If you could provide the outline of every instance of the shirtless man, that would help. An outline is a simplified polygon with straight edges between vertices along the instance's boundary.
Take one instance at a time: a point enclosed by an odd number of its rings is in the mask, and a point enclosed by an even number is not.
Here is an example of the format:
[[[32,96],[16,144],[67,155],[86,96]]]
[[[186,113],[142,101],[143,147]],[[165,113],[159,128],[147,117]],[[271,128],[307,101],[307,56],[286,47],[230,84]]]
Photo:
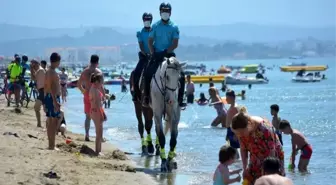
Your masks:
[[[280,131],[287,135],[291,135],[292,148],[291,163],[290,165],[293,170],[295,167],[295,158],[298,151],[299,150],[301,150],[301,154],[298,166],[299,171],[302,172],[307,172],[307,167],[308,165],[313,152],[312,147],[308,142],[304,135],[296,129],[292,129],[290,123],[286,120],[281,120],[279,126]]]
[[[85,123],[85,141],[90,141],[89,136],[90,123],[91,121],[90,112],[91,108],[89,96],[89,91],[91,87],[91,85],[90,78],[93,72],[95,74],[102,73],[100,69],[97,68],[99,63],[99,59],[98,55],[92,55],[90,60],[90,64],[81,74],[80,78],[77,83],[77,86],[84,96],[84,111],[86,116]],[[101,91],[104,97],[105,97],[105,93],[103,85],[102,84]]]
[[[37,91],[38,89],[38,96],[36,101],[35,102],[34,108],[37,120],[37,127],[42,127],[41,124],[41,115],[40,110],[41,112],[41,107],[44,103],[44,93],[45,75],[45,71],[40,65],[38,61],[34,60],[32,60],[31,63],[31,77],[34,82],[35,80]]]
[[[288,178],[279,175],[280,171],[280,162],[277,158],[269,157],[270,158],[266,158],[263,163],[263,167],[262,172],[263,170],[263,176],[262,176],[256,180],[255,185],[293,185],[293,182]]]
[[[235,92],[232,90],[228,90],[226,93],[226,100],[229,105],[230,103],[230,109],[229,107],[228,112],[226,118],[226,123],[227,131],[226,140],[230,142],[230,146],[237,149],[241,147],[240,146],[237,138],[231,129],[232,118],[239,112],[239,108],[238,110],[235,99],[236,97]]]
[[[211,84],[210,82],[210,86],[208,91],[209,93],[210,99],[209,97],[210,105],[210,106],[213,105],[217,112],[217,116],[210,125],[215,127],[217,126],[221,123],[223,128],[224,127],[225,127],[226,114],[227,114],[225,110],[224,109],[224,105],[222,101],[218,91],[212,82]]]
[[[54,70],[60,65],[61,56],[57,53],[52,53],[50,57],[50,66],[47,70],[45,76],[45,82],[44,86],[45,96],[45,100],[44,104],[47,118],[47,132],[49,144],[49,149],[52,150],[56,149],[57,151],[57,148],[55,148],[55,137],[57,130],[58,122],[60,114],[60,97],[61,93],[60,80],[58,73]]]

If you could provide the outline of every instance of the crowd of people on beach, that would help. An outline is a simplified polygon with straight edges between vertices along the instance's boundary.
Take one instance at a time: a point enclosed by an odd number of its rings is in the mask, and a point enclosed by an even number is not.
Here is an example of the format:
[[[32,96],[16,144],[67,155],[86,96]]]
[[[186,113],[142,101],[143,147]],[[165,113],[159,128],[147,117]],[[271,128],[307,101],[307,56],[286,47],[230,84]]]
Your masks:
[[[213,176],[214,185],[231,184],[242,180],[239,174],[235,179],[229,176],[242,173],[244,185],[260,185],[293,184],[291,180],[285,177],[284,157],[282,133],[291,136],[292,151],[289,168],[294,170],[296,154],[301,150],[301,154],[298,165],[299,171],[306,172],[313,151],[312,147],[302,133],[292,127],[289,121],[280,118],[278,114],[280,109],[276,104],[269,106],[273,118],[271,122],[259,116],[251,116],[245,107],[236,105],[236,92],[223,86],[222,90],[226,93],[226,99],[221,98],[219,92],[214,83],[210,82],[208,91],[209,99],[206,98],[204,93],[200,93],[200,98],[195,101],[200,105],[212,105],[216,111],[217,116],[210,125],[215,127],[221,124],[227,131],[226,138],[227,144],[220,148],[219,154],[219,164]],[[66,86],[68,78],[63,67],[60,74],[55,71],[60,67],[61,57],[58,53],[51,53],[48,66],[46,61],[30,60],[31,79],[35,82],[38,92],[38,96],[34,106],[38,127],[42,127],[41,118],[41,110],[42,106],[47,118],[46,124],[48,139],[48,146],[49,150],[55,150],[55,135],[60,132],[65,137],[66,124],[60,101],[66,102],[67,91]],[[152,17],[151,13],[144,13],[143,17],[144,27],[137,35],[141,51],[139,53],[139,62],[134,72],[138,80],[146,65],[145,83],[143,105],[148,107],[148,100],[151,76],[160,64],[157,60],[167,57],[175,56],[174,51],[178,46],[179,32],[178,27],[169,19],[171,14],[171,5],[163,2],[160,6],[161,19],[151,28]],[[83,70],[77,83],[77,87],[83,95],[83,99],[85,118],[85,141],[90,141],[89,131],[91,120],[94,122],[96,135],[95,144],[95,151],[97,155],[102,155],[103,129],[103,122],[108,121],[103,107],[107,92],[104,86],[104,78],[102,72],[98,67],[99,61],[99,55],[92,55],[88,67]],[[15,61],[9,65],[7,75],[9,77],[12,89],[16,96],[16,104],[19,108],[20,92],[23,82],[19,80],[24,75],[24,71],[28,69],[27,65],[28,57],[22,57],[24,63],[20,63],[19,56],[15,54]],[[178,101],[181,108],[186,106],[183,100],[184,93],[188,103],[194,103],[195,86],[188,74],[185,93],[184,88],[184,74],[181,74],[181,84]],[[242,163],[242,169],[230,171],[229,167],[240,156]],[[169,31],[169,41],[157,40],[155,33],[163,36]],[[246,91],[242,91],[239,95],[244,99]],[[135,100],[134,90],[132,86],[131,92]],[[224,108],[226,104],[230,105],[228,109]]]

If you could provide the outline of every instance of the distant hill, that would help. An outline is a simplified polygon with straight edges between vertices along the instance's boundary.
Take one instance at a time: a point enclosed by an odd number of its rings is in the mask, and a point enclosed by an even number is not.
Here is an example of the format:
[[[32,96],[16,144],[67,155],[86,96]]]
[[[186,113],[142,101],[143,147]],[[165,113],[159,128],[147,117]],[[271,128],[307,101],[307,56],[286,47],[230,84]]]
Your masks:
[[[238,40],[244,42],[273,42],[289,40],[294,40],[299,38],[303,38],[312,37],[321,40],[331,40],[335,41],[336,26],[317,28],[306,28],[290,26],[279,26],[261,25],[242,23],[238,23],[236,24],[231,24],[215,26],[193,26],[181,27],[181,32],[185,33],[189,36],[197,36],[216,39],[225,40]]]
[[[283,26],[261,25],[242,23],[237,23],[235,24],[229,24],[214,26],[180,26],[180,30],[187,43],[191,42],[188,37],[195,42],[206,44],[213,43],[222,40],[236,40],[244,42],[274,42],[288,40],[293,40],[299,38],[303,38],[312,37],[321,40],[335,40],[335,34],[336,30],[335,26],[320,28],[306,28],[290,26]],[[97,29],[98,27],[65,28],[51,29],[17,25],[7,24],[0,24],[0,42],[26,39],[30,39],[50,37],[58,37],[66,35],[73,37],[80,37],[90,30]],[[108,29],[113,30],[129,37],[133,40],[135,40],[135,33],[137,29],[133,29],[117,27],[105,28]]]

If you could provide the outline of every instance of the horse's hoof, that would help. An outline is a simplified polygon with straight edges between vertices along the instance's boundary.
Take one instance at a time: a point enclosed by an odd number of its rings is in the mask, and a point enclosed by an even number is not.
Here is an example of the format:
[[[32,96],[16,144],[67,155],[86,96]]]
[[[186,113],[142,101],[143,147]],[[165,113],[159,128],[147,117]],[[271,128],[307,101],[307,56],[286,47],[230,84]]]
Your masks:
[[[158,145],[155,146],[156,151],[155,155],[158,156],[160,155],[160,146]]]
[[[142,145],[142,155],[148,155],[148,150],[146,146],[144,145]]]
[[[150,143],[152,142],[148,143],[147,149],[149,154],[153,154],[154,152],[154,147],[152,143]]]
[[[168,172],[168,168],[167,161],[166,159],[162,159],[161,166],[161,172]]]
[[[168,159],[168,165],[167,163],[168,169],[168,171],[172,172],[170,171],[175,170],[177,169],[177,162],[173,159]]]

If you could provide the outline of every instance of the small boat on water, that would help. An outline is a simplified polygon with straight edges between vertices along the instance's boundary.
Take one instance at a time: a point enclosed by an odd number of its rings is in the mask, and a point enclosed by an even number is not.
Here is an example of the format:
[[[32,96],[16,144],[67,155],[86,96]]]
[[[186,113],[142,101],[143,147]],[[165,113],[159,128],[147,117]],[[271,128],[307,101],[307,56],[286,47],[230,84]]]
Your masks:
[[[225,82],[226,84],[235,85],[240,85],[257,84],[268,84],[269,80],[264,78],[248,77],[241,77],[229,75],[225,77]]]
[[[292,78],[292,81],[295,82],[319,82],[323,79],[325,79],[325,75],[320,76],[320,72],[310,73],[306,74],[305,71],[306,70],[300,70],[296,75],[296,76]]]
[[[218,74],[222,74],[231,73],[231,69],[229,68],[223,67],[225,66],[221,66],[217,71]]]
[[[220,83],[224,81],[225,79],[224,75],[191,75],[191,81],[193,81],[195,83],[207,83],[211,82],[216,83]]]
[[[281,66],[280,68],[282,72],[296,72],[301,70],[308,71],[324,71],[328,69],[328,66],[324,65],[317,65],[315,66]]]
[[[319,82],[323,79],[321,77],[307,76],[296,76],[292,78],[292,81],[295,82]]]
[[[302,63],[291,62],[293,63],[288,63],[287,66],[305,66],[308,64],[301,62]]]

